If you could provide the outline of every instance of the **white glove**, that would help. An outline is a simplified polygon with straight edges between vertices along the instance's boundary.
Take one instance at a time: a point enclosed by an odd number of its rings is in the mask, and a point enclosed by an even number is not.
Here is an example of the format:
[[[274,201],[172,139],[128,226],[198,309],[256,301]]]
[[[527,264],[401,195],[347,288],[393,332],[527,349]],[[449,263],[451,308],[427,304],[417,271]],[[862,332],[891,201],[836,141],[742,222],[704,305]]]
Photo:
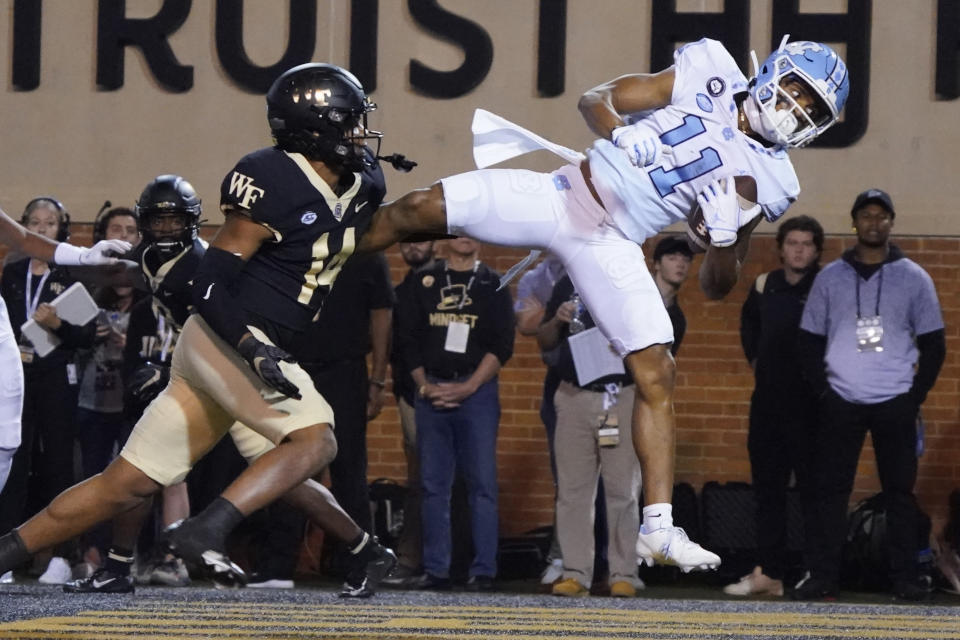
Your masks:
[[[611,134],[611,141],[618,147],[624,150],[632,164],[637,167],[642,167],[656,163],[659,159],[663,152],[663,146],[658,136],[647,130],[631,125],[614,128]]]
[[[99,241],[92,248],[79,247],[62,242],[55,247],[54,262],[60,265],[73,266],[108,265],[118,263],[118,258],[106,254],[124,255],[132,248],[131,244],[121,240],[112,239]]]
[[[756,205],[746,210],[741,208],[733,176],[729,176],[722,181],[718,180],[710,182],[698,196],[697,200],[703,214],[703,219],[709,234],[711,244],[718,247],[727,247],[733,245],[737,240],[739,229],[755,218],[761,211],[760,205]]]

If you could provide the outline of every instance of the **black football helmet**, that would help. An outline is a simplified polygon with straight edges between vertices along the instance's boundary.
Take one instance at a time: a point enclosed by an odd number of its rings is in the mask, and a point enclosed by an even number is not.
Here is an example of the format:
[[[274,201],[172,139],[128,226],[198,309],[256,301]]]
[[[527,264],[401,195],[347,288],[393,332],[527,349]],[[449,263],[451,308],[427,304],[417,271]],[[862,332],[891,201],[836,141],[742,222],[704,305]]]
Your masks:
[[[180,253],[192,245],[197,237],[201,212],[201,201],[191,184],[181,176],[173,175],[162,175],[157,177],[144,188],[135,206],[144,243],[150,249],[155,250],[164,261]]]
[[[309,159],[322,161],[333,168],[345,171],[358,171],[375,163],[383,133],[367,130],[367,113],[376,109],[376,104],[369,101],[359,80],[347,70],[332,64],[308,63],[291,68],[274,81],[266,96],[268,121],[277,146],[285,151],[302,154]],[[377,140],[376,149],[368,149],[368,140]]]

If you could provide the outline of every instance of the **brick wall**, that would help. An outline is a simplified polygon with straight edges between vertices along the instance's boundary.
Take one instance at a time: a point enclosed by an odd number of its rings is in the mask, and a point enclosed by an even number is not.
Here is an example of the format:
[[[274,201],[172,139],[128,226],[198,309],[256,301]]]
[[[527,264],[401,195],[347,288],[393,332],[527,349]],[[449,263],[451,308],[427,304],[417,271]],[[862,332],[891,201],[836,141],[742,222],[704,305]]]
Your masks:
[[[677,480],[690,482],[698,491],[706,481],[749,481],[749,463],[746,449],[747,415],[753,380],[739,345],[739,311],[748,290],[757,274],[779,267],[774,237],[762,236],[755,238],[739,284],[724,302],[706,301],[692,277],[680,292],[680,302],[688,319],[688,331],[678,358],[677,421]],[[946,519],[947,495],[960,485],[960,324],[960,239],[933,237],[895,238],[901,248],[930,273],[936,283],[947,326],[947,358],[939,379],[924,406],[927,452],[920,461],[917,494],[923,508],[933,517],[937,531]],[[534,339],[518,336],[514,355],[501,374],[502,417],[498,445],[501,529],[508,536],[551,522],[553,493],[545,436],[538,415],[543,369]],[[406,473],[396,408],[392,400],[368,429],[369,478],[388,477],[404,482]],[[878,491],[879,485],[868,437],[859,465],[854,501]],[[501,273],[523,256],[525,251],[483,246],[481,258]],[[852,237],[828,237],[823,256],[824,265],[854,243]],[[395,249],[388,252],[394,282],[401,280],[406,268]],[[78,244],[90,243],[90,225],[74,224],[72,241]],[[202,235],[209,238],[215,229],[205,228]],[[656,238],[645,246],[649,255]],[[693,274],[699,266],[698,258],[693,265]]]

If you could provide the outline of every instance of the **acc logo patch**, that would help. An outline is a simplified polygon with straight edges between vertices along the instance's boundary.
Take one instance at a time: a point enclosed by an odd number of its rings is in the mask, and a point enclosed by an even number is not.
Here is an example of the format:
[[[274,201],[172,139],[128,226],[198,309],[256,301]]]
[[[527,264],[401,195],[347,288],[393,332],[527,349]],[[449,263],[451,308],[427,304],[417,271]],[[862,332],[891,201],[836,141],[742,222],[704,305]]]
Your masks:
[[[711,100],[705,95],[701,93],[696,93],[696,100],[699,107],[705,112],[709,113],[713,111],[713,105]]]
[[[302,215],[300,220],[303,224],[308,225],[312,224],[316,221],[318,216],[316,212],[308,211]]]
[[[707,82],[706,87],[709,94],[714,97],[720,96],[725,90],[725,82],[719,77],[712,77]]]
[[[435,277],[431,275],[425,275],[422,279],[422,287],[428,288],[432,286],[435,282]]]

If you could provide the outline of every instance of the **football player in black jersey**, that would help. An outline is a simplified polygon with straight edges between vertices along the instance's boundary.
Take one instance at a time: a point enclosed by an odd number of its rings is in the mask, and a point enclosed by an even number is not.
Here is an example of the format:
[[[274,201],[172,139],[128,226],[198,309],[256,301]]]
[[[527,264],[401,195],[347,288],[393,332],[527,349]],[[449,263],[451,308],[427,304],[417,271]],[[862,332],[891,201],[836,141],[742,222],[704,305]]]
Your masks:
[[[170,359],[183,326],[193,308],[190,285],[206,249],[206,244],[197,235],[202,210],[200,200],[191,184],[179,175],[160,175],[146,186],[136,204],[144,241],[130,257],[140,265],[143,277],[153,295],[137,304],[132,312],[124,359],[128,390],[127,408],[139,415],[166,386],[170,376]],[[73,581],[64,586],[64,591],[71,593],[107,592],[128,593],[135,589],[129,570],[134,560],[133,549],[142,525],[149,513],[150,502],[145,500],[143,505],[115,517],[112,545],[106,563],[91,576]],[[330,492],[317,482],[308,481],[285,495],[284,500],[301,510],[330,536],[349,542],[364,533],[339,506]],[[237,421],[229,430],[239,452],[250,462],[275,446],[265,438]],[[167,501],[171,500],[182,510],[186,505],[185,519],[190,513],[183,482],[163,488],[164,518],[169,523]],[[344,591],[345,596],[368,596],[375,586],[368,581],[361,590],[366,567],[356,565]],[[175,572],[167,570],[162,576],[173,576]],[[178,586],[169,579],[162,584]]]
[[[193,284],[193,300],[198,312],[187,318],[173,355],[170,382],[147,409],[118,458],[104,472],[61,494],[46,508],[16,530],[0,538],[0,572],[20,563],[31,553],[77,535],[98,522],[136,506],[161,488],[182,480],[193,464],[239,421],[275,445],[254,461],[208,508],[169,533],[169,548],[222,583],[242,583],[246,576],[224,553],[226,535],[247,515],[277,499],[311,486],[317,492],[326,491],[310,479],[325,468],[336,454],[332,410],[284,347],[314,318],[345,260],[351,255],[385,193],[383,176],[369,142],[382,136],[366,128],[367,113],[374,109],[354,75],[334,65],[308,64],[291,69],[276,80],[267,95],[268,119],[277,145],[251,153],[240,160],[222,181],[221,206],[226,219],[199,265]],[[342,595],[363,595],[395,566],[396,557],[362,530],[348,544],[365,569],[358,582],[349,576]]]

